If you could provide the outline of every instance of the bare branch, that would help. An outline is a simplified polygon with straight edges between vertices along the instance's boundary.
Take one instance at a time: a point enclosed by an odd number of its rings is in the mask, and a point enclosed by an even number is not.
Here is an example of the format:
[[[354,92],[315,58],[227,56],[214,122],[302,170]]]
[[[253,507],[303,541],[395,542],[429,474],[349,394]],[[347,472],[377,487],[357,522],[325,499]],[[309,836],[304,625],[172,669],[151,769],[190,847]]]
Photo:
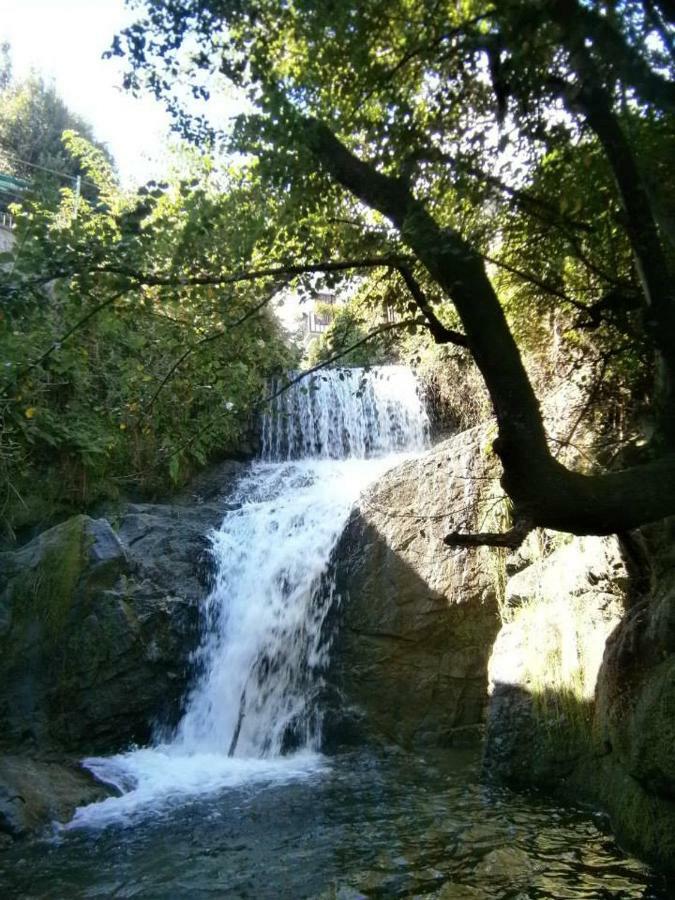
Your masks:
[[[382,267],[393,267],[401,263],[409,262],[410,258],[399,255],[390,255],[342,260],[328,260],[315,263],[290,263],[258,269],[222,274],[206,274],[194,276],[168,275],[148,273],[112,265],[93,268],[89,272],[99,274],[111,274],[129,278],[138,284],[149,286],[184,287],[214,286],[248,282],[262,279],[325,272],[333,272]]]
[[[399,328],[422,324],[418,320],[410,319],[392,323],[387,323],[375,329],[363,338],[346,348],[342,349],[328,359],[302,372],[295,378],[286,383],[282,388],[260,401],[256,406],[268,403],[285,392],[296,384],[318,371],[327,367],[365,344],[373,338],[379,335]]]
[[[452,532],[444,537],[443,542],[446,546],[453,547],[474,548],[483,546],[513,549],[517,549],[532,530],[534,526],[530,523],[521,522],[505,532],[488,532],[470,533]]]
[[[62,335],[53,342],[45,352],[22,369],[16,372],[13,383],[38,366],[45,361],[57,350],[77,331],[100,312],[111,305],[128,291],[125,289],[114,294],[94,307]]]
[[[272,401],[295,385],[316,372],[329,366],[365,344],[377,336],[410,325],[420,325],[424,324],[413,318],[399,322],[383,324],[358,341],[311,368],[300,373],[296,378],[292,379],[281,388],[252,405],[251,411]],[[164,456],[162,461],[172,458],[191,446],[198,438],[209,431],[214,425],[213,419],[204,427],[200,429],[187,441],[172,450]]]
[[[189,347],[176,359],[160,382],[145,408],[142,415],[141,420],[147,417],[161,391],[185,360],[191,355],[215,340],[223,337],[233,329],[240,326],[250,319],[266,306],[282,288],[287,285],[288,279],[281,284],[277,284],[271,292],[267,294],[265,298],[237,319],[225,325],[225,327],[204,337]]]
[[[396,267],[414,299],[415,303],[426,320],[428,328],[437,344],[443,344],[452,343],[467,349],[468,343],[466,336],[457,331],[446,327],[436,316],[427,297],[408,266],[400,265]]]

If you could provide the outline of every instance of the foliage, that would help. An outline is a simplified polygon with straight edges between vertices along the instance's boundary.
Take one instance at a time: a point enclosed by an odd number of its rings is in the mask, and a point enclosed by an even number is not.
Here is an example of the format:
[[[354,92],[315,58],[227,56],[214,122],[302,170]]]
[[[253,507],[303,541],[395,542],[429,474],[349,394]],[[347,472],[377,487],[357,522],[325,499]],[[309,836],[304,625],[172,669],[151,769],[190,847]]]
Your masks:
[[[340,365],[364,367],[392,362],[397,358],[397,347],[396,338],[390,333],[382,334],[346,353],[349,347],[360,342],[380,325],[387,321],[385,311],[373,305],[370,297],[364,303],[363,290],[341,305],[318,304],[315,310],[318,314],[330,320],[329,328],[308,346],[307,360],[310,367],[340,355]]]
[[[97,201],[76,197],[70,188],[63,189],[57,206],[32,199],[16,210],[16,249],[0,273],[0,347],[4,366],[0,375],[0,473],[2,518],[7,529],[129,490],[157,491],[170,481],[178,483],[213,457],[244,446],[251,416],[264,393],[266,378],[294,362],[267,304],[282,283],[274,278],[228,285],[222,278],[244,260],[256,263],[265,210],[259,208],[256,180],[246,169],[228,174],[219,183],[210,161],[193,162],[191,176],[163,185],[151,184],[130,195],[120,191],[103,152],[71,132],[64,139],[69,152],[96,187]],[[201,266],[208,267],[209,277],[200,280]]]
[[[62,141],[63,131],[74,131],[90,142],[111,162],[111,158],[104,146],[96,144],[90,125],[69,110],[54,88],[35,73],[18,82],[12,81],[9,48],[5,47],[5,64],[0,72],[0,173],[29,181],[37,193],[49,193],[52,200],[57,197],[59,188],[72,185],[76,177],[85,175],[85,168],[78,157],[68,152]],[[94,183],[84,183],[84,193],[91,193]],[[19,198],[0,196],[0,200],[6,204]]]
[[[359,4],[263,0],[225,4],[211,0],[144,0],[146,16],[116,39],[112,52],[130,57],[129,83],[165,97],[186,135],[204,137],[204,121],[193,118],[175,89],[186,76],[203,97],[212,73],[223,72],[247,97],[256,112],[242,116],[229,139],[231,148],[254,157],[267,190],[285,200],[286,215],[275,251],[282,257],[314,259],[380,255],[385,262],[372,273],[413,303],[416,322],[425,324],[437,342],[467,346],[484,378],[498,422],[497,452],[504,467],[504,485],[515,504],[514,521],[593,533],[629,527],[674,511],[675,493],[651,489],[672,470],[675,433],[672,410],[675,382],[675,304],[672,293],[672,194],[673,30],[667,4],[565,0],[441,3],[371,0]],[[656,361],[649,399],[655,431],[642,469],[617,477],[578,478],[552,459],[536,398],[514,336],[525,349],[568,339],[578,357],[587,354],[622,380],[649,387],[652,360]],[[660,172],[665,202],[654,198],[655,173]],[[635,490],[639,481],[653,485],[648,492]]]

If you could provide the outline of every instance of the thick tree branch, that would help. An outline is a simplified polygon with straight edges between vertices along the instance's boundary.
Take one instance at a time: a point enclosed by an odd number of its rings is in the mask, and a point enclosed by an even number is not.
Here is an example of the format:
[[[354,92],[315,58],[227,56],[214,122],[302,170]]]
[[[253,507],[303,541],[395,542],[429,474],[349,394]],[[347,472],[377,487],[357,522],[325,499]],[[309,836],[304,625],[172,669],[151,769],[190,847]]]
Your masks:
[[[368,257],[334,261],[328,260],[315,263],[290,263],[255,269],[223,274],[206,274],[194,276],[165,275],[131,269],[122,266],[110,265],[96,267],[87,271],[97,274],[111,274],[128,278],[138,284],[146,286],[187,287],[212,286],[220,286],[271,278],[326,272],[335,272],[362,269],[396,266],[409,260],[400,256],[390,255],[387,256]]]
[[[522,466],[525,477],[525,457],[530,456],[529,470],[533,459],[546,466],[549,455],[539,407],[502,309],[490,282],[479,254],[455,230],[438,226],[421,202],[416,199],[405,182],[384,175],[352,154],[322,122],[305,118],[302,122],[307,143],[321,164],[341,184],[366,204],[389,218],[398,229],[403,239],[454,303],[463,325],[466,339],[490,393],[502,438],[504,455],[510,457],[516,467]]]
[[[576,0],[556,0],[551,7],[580,82],[576,87],[562,81],[557,84],[558,93],[571,111],[580,112],[601,143],[611,168],[625,213],[624,227],[632,248],[646,301],[650,309],[649,331],[664,363],[661,390],[661,425],[664,435],[671,444],[675,446],[675,417],[672,413],[672,405],[675,394],[675,287],[658,231],[657,220],[651,205],[649,194],[633,152],[614,112],[611,97],[587,48],[575,29],[570,27],[565,13],[569,6],[580,7]]]
[[[522,523],[504,532],[484,532],[472,533],[452,532],[444,537],[443,542],[446,546],[452,547],[473,548],[484,546],[513,549],[517,549],[533,529],[533,525]]]
[[[385,267],[394,267],[411,261],[407,256],[393,255],[375,256],[342,260],[327,260],[314,263],[299,263],[293,262],[255,269],[224,273],[207,273],[196,275],[163,274],[144,271],[114,264],[106,264],[77,269],[58,269],[25,283],[32,285],[41,285],[57,280],[83,275],[113,275],[128,279],[136,285],[151,287],[173,287],[178,288],[207,286],[221,286],[272,278],[327,272],[334,272]]]
[[[627,42],[622,34],[614,25],[610,16],[601,16],[593,9],[575,0],[552,0],[550,7],[552,18],[564,27],[571,40],[578,46],[585,44],[590,38],[594,51],[600,54],[604,63],[609,64],[633,88],[644,102],[655,105],[662,109],[671,113],[675,112],[675,84],[663,78],[651,70],[648,64],[636,49]]]
[[[551,457],[538,404],[513,337],[478,252],[452,229],[440,227],[403,181],[385,176],[350,152],[325,124],[313,119],[301,119],[305,140],[319,162],[335,179],[367,205],[389,218],[420,262],[453,301],[463,325],[469,348],[490,392],[500,434],[493,446],[503,465],[502,487],[514,502],[515,520],[578,534],[606,534],[631,529],[675,513],[675,455],[669,454],[651,463],[620,472],[588,476],[571,472]]]

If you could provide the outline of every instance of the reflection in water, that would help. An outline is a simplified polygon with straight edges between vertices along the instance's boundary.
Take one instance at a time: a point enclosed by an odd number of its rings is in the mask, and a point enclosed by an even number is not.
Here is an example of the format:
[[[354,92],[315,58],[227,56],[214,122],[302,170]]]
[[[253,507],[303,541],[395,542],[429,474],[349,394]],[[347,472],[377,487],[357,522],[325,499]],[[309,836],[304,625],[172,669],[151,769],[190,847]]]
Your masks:
[[[116,824],[102,830],[70,830],[49,841],[17,846],[4,856],[5,870],[0,869],[0,894],[9,897],[53,898],[244,898],[343,898],[421,897],[448,900],[538,900],[544,898],[587,900],[665,900],[669,895],[666,884],[620,850],[589,815],[559,808],[538,798],[485,787],[476,779],[477,760],[444,751],[440,759],[423,759],[391,751],[384,755],[348,754],[327,761],[327,769],[303,780],[249,784],[165,806],[160,813],[127,826]]]

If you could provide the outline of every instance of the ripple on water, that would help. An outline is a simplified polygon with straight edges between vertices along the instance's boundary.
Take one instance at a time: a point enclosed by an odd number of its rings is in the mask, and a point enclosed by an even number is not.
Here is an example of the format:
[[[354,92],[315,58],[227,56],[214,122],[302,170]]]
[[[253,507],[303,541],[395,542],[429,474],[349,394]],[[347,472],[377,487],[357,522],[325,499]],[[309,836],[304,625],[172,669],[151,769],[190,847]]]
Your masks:
[[[663,900],[670,896],[665,882],[633,858],[624,855],[588,814],[562,809],[541,798],[483,787],[477,780],[475,760],[448,754],[440,759],[423,759],[395,752],[386,754],[348,754],[325,761],[322,771],[296,779],[275,777],[218,789],[196,797],[187,796],[159,810],[148,807],[125,825],[119,818],[103,827],[71,829],[55,838],[14,846],[0,858],[0,896],[19,898],[184,898],[301,898],[416,897],[443,900],[568,900]]]

